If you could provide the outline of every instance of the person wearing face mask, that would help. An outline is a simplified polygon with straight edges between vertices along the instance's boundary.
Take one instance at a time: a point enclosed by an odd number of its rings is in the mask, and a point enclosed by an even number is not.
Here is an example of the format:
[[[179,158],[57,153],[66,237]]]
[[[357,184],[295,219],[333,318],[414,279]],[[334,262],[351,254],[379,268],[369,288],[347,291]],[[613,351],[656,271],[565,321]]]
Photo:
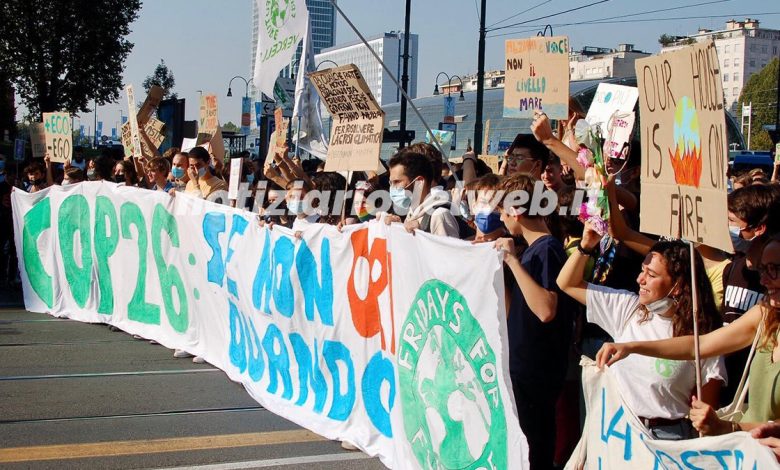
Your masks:
[[[180,151],[174,154],[172,159],[171,176],[176,190],[184,190],[189,179],[187,172],[188,166],[189,166],[188,153]]]
[[[74,167],[70,167],[64,170],[64,175],[61,186],[67,187],[84,181],[84,172],[79,168]]]
[[[459,238],[459,228],[454,216],[451,211],[449,194],[440,187],[433,187],[434,177],[434,170],[428,158],[422,154],[407,150],[398,153],[389,160],[390,197],[398,210],[408,211],[404,223],[408,230],[418,229],[436,235]],[[387,218],[389,223],[397,218]]]
[[[185,188],[185,192],[190,194],[197,195],[205,199],[210,195],[216,191],[227,191],[227,183],[223,180],[215,176],[209,171],[209,167],[211,159],[209,152],[203,147],[195,147],[188,152],[188,161],[189,165],[187,173],[189,178]]]
[[[739,423],[720,420],[712,406],[699,400],[693,400],[690,416],[696,428],[705,435],[718,435],[739,431],[750,431],[760,427],[768,421],[780,421],[780,366],[780,297],[780,240],[776,233],[763,248],[757,267],[767,294],[760,302],[752,307],[737,320],[710,333],[701,335],[699,339],[700,357],[711,358],[749,348],[756,338],[757,346],[749,368],[748,407]],[[640,355],[676,361],[689,361],[693,358],[694,338],[688,335],[665,340],[610,343],[604,345],[597,358],[599,365],[619,365]]]
[[[489,174],[478,179],[471,185],[469,189],[473,188],[475,198],[473,210],[470,210],[476,230],[476,234],[474,238],[474,242],[482,242],[493,241],[503,236],[507,236],[506,228],[501,220],[501,215],[495,203],[494,199],[497,191],[501,183],[501,177],[493,174]]]
[[[123,160],[118,162],[114,165],[113,176],[113,181],[119,185],[128,186],[138,186],[138,179],[134,163],[129,160]]]
[[[582,276],[587,262],[597,250],[601,237],[587,224],[576,253],[569,258],[558,276],[557,284],[564,292],[585,306],[587,320],[600,326],[617,342],[645,341],[690,335],[693,331],[690,247],[683,241],[662,241],[655,244],[646,257],[637,280],[639,294],[586,283]],[[676,440],[694,438],[693,425],[687,418],[691,396],[696,392],[695,367],[692,361],[682,362],[661,361],[638,355],[612,368],[626,402],[656,439]],[[712,290],[705,274],[701,257],[697,255],[695,259],[698,299],[700,303],[698,322],[699,332],[703,334],[715,330],[721,322],[715,308]],[[723,361],[715,357],[702,362],[702,402],[717,406],[720,389],[727,376]]]
[[[24,172],[27,176],[27,181],[25,184],[24,190],[30,193],[33,193],[44,189],[51,184],[46,181],[51,179],[51,166],[48,155],[45,158],[46,166],[45,167],[39,162],[35,162],[31,163],[25,168]]]
[[[309,202],[306,198],[307,194],[314,189],[312,184],[308,181],[301,179],[296,179],[288,182],[286,186],[286,193],[285,197],[286,205],[290,215],[294,217],[291,229],[295,232],[297,237],[300,237],[303,231],[319,221],[320,216],[315,207],[311,207]]]

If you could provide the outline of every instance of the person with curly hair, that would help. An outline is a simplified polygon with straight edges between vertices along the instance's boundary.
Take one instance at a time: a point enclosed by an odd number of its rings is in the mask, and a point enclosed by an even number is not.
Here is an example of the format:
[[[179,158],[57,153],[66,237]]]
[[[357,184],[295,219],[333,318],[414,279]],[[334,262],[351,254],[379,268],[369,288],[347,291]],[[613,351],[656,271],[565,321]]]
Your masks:
[[[758,268],[762,285],[767,289],[764,298],[733,322],[719,329],[699,337],[700,357],[709,358],[731,353],[750,346],[758,334],[757,348],[750,364],[748,379],[749,385],[748,408],[739,422],[720,420],[711,405],[695,399],[689,414],[694,425],[703,435],[718,435],[738,431],[749,431],[769,421],[780,420],[780,344],[777,339],[780,333],[780,238],[776,234],[763,250]],[[687,335],[659,341],[633,341],[605,344],[599,352],[597,359],[599,365],[611,365],[622,359],[630,360],[640,355],[675,360],[691,360],[694,355],[694,337]]]
[[[584,233],[575,253],[569,258],[558,276],[557,283],[561,290],[585,306],[587,320],[599,326],[618,342],[657,340],[682,337],[693,333],[691,267],[690,246],[683,241],[659,241],[650,250],[644,260],[637,282],[639,294],[588,283],[582,278],[587,261],[597,252],[601,237],[587,224]],[[687,418],[691,398],[695,393],[695,364],[691,361],[665,361],[638,355],[615,367],[613,371],[628,404],[656,439],[677,440],[696,437],[691,422]],[[696,287],[700,304],[697,314],[699,331],[705,333],[715,330],[721,323],[701,256],[695,255]],[[721,386],[728,376],[722,359],[714,357],[702,362],[702,401],[711,405],[717,405]]]

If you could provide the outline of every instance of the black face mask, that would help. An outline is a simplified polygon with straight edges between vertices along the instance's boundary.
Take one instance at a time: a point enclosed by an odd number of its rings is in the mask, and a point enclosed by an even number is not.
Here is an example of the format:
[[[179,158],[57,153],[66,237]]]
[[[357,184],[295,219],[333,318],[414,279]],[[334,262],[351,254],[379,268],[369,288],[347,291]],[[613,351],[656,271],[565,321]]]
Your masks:
[[[42,178],[38,178],[40,179],[30,180],[30,181],[32,185],[37,186],[41,186],[44,182],[45,180]]]
[[[124,174],[121,175],[115,175],[114,180],[117,183],[126,183]]]

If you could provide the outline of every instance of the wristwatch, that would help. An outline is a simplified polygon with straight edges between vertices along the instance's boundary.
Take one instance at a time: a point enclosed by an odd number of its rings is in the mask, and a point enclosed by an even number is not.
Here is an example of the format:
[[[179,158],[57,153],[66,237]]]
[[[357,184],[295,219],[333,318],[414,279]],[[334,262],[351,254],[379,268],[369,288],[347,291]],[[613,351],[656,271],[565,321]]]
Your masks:
[[[593,249],[589,250],[585,249],[582,245],[580,240],[576,247],[578,252],[585,256],[594,257],[594,258],[597,256],[598,252],[598,247],[594,247]]]

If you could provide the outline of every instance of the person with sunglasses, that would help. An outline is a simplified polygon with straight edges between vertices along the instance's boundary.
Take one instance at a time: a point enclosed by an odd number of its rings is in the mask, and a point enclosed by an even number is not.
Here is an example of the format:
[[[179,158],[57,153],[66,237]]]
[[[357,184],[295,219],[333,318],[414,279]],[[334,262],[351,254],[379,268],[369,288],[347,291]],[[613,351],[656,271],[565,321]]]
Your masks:
[[[769,421],[780,420],[780,345],[778,338],[780,331],[780,238],[776,234],[764,247],[757,269],[766,292],[762,300],[733,322],[699,338],[700,357],[707,358],[728,354],[750,347],[761,326],[754,358],[751,362],[748,378],[749,384],[748,407],[739,423],[719,419],[713,408],[697,399],[693,400],[690,417],[695,428],[705,435],[718,435],[738,431],[749,431]],[[639,341],[620,343],[606,343],[597,354],[598,366],[611,365],[633,354],[673,360],[690,360],[694,358],[694,339],[691,335],[656,341]]]

